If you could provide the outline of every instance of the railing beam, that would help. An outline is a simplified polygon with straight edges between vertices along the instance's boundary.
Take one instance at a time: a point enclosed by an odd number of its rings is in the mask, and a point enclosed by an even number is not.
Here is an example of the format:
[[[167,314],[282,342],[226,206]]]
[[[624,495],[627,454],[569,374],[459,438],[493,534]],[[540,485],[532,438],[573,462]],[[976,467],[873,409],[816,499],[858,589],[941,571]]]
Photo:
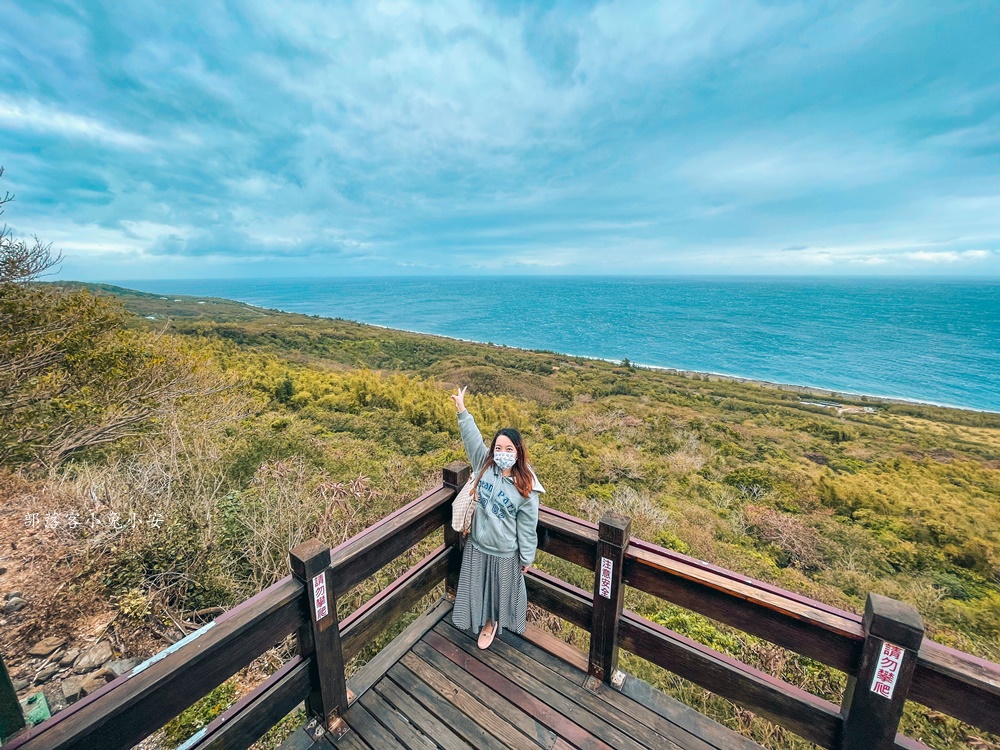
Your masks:
[[[592,594],[565,582],[532,566],[525,575],[525,580],[529,602],[588,632],[592,631],[593,617]]]
[[[249,747],[298,705],[309,693],[309,664],[297,655],[254,689],[217,717],[209,724],[186,741],[178,750],[230,750]]]
[[[424,596],[431,592],[445,576],[448,550],[442,545],[428,555],[419,563],[411,568],[345,619],[341,624],[341,643],[345,661],[354,658],[380,634],[397,622],[402,615]]]
[[[916,659],[924,633],[921,617],[913,606],[876,594],[869,594],[862,622],[865,633],[865,639],[859,672],[849,679],[842,708],[844,719],[842,750],[890,750],[894,747],[897,730],[916,665]]]
[[[626,610],[623,615],[620,630],[622,648],[704,688],[771,721],[828,750],[838,747],[842,719],[836,705],[661,626]]]
[[[295,630],[303,620],[301,583],[289,576],[223,614],[213,621],[42,723],[25,731],[4,745],[4,750],[105,750],[109,748],[132,747]]]
[[[445,524],[450,523],[451,511],[451,502],[455,492],[448,487],[438,486],[417,500],[375,524],[331,551],[331,565],[334,584],[338,595],[343,595],[363,580],[374,574]]]

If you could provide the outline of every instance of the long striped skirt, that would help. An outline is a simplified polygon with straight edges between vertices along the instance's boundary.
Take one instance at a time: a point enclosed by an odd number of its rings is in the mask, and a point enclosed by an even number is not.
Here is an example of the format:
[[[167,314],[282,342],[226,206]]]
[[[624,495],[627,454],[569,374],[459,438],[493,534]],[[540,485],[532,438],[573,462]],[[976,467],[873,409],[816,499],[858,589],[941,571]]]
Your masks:
[[[463,555],[452,618],[455,627],[477,634],[489,619],[498,624],[497,634],[506,629],[521,635],[526,627],[527,598],[524,577],[521,571],[517,554],[509,557],[502,557],[486,554],[467,541]]]

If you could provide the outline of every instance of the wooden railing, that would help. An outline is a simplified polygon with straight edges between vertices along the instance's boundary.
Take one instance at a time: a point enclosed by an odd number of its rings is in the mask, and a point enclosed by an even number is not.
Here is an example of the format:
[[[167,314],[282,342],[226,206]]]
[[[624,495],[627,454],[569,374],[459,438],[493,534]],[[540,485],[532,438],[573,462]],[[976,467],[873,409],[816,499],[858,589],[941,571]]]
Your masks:
[[[337,621],[337,598],[450,521],[450,505],[456,490],[444,483],[334,549],[312,540],[290,552],[292,574],[34,728],[26,730],[3,745],[4,749],[39,750],[108,750],[132,747],[292,633],[297,635],[299,654],[183,745],[184,750],[218,750],[247,747],[304,700],[312,716],[323,717],[327,726],[334,726],[348,703],[344,679],[344,664],[445,578],[453,552],[442,545],[342,622]],[[317,576],[326,590],[326,615],[317,619],[316,598]]]
[[[538,523],[539,549],[595,572],[594,591],[584,591],[532,567],[526,577],[529,601],[591,633],[588,669],[592,681],[615,683],[619,648],[623,648],[759,714],[824,748],[922,748],[920,743],[895,733],[905,700],[912,700],[990,732],[1000,732],[1000,666],[922,639],[922,624],[912,607],[872,595],[864,618],[630,537],[628,519],[609,514],[597,525],[542,507]],[[442,484],[333,550],[314,539],[290,552],[292,574],[44,723],[18,735],[3,747],[33,750],[128,748],[146,737],[288,635],[297,634],[298,655],[184,744],[184,750],[245,748],[304,700],[318,734],[343,732],[342,716],[349,704],[344,665],[444,579],[448,593],[454,595],[461,558],[461,539],[449,526],[451,501],[470,473],[467,466],[454,463],[444,470]],[[850,679],[840,707],[623,609],[623,594],[630,586],[843,671]],[[337,599],[443,526],[445,542],[343,621],[338,620]],[[872,692],[884,641],[901,647],[891,699]]]
[[[840,707],[671,631],[625,609],[618,614],[615,644],[765,717],[824,748],[921,748],[925,745],[895,733],[905,700],[911,700],[989,732],[1000,733],[1000,665],[923,639],[919,616],[910,606],[871,594],[863,618],[632,537],[622,552],[621,582],[844,672],[850,678]],[[537,571],[528,571],[529,599],[555,614],[593,633],[616,625],[597,625],[600,577],[598,559],[606,557],[600,550],[604,538],[618,539],[620,519],[609,518],[596,525],[543,507],[539,518],[540,549],[595,571],[595,592],[586,592]],[[872,692],[883,641],[904,647],[891,700]],[[591,674],[600,675],[591,647]],[[888,740],[880,745],[874,732],[888,733]]]

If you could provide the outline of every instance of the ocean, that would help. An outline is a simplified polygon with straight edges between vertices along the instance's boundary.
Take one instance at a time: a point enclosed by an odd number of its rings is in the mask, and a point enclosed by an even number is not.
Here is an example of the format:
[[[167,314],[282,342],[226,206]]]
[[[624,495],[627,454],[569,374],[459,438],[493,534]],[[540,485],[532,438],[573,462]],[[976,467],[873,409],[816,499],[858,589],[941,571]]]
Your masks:
[[[422,278],[344,278],[114,282],[123,286],[153,293],[221,297],[285,311],[349,319],[398,329],[604,359],[628,359],[637,364],[706,372],[854,393],[1000,412],[1000,281],[952,280],[808,278],[681,278],[564,277]]]

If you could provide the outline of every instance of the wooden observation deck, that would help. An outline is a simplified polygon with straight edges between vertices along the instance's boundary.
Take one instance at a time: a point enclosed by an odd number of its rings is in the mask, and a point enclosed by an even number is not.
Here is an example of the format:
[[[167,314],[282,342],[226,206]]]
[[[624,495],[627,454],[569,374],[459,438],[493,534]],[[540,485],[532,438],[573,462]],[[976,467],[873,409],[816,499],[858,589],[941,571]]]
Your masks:
[[[42,724],[15,734],[3,747],[24,750],[109,750],[132,747],[291,633],[297,636],[299,654],[185,743],[182,750],[232,750],[248,747],[304,700],[310,720],[284,743],[286,750],[309,748],[492,748],[749,750],[757,746],[618,669],[620,647],[758,714],[816,744],[832,750],[915,750],[927,746],[896,732],[904,704],[912,700],[989,732],[1000,733],[1000,666],[924,639],[920,616],[907,604],[870,594],[863,618],[631,537],[629,519],[610,514],[597,525],[542,507],[538,524],[539,549],[595,572],[593,591],[584,591],[534,568],[526,576],[529,602],[590,633],[590,653],[584,654],[531,627],[522,637],[505,632],[486,652],[450,624],[448,596],[424,613],[347,681],[344,665],[442,582],[453,596],[461,560],[461,538],[449,528],[451,501],[468,476],[468,466],[453,464],[445,469],[442,484],[334,549],[314,539],[290,552],[292,574]],[[669,630],[621,607],[626,585],[731,626],[848,674],[847,689],[839,706]],[[445,542],[356,611],[339,621],[336,600],[443,526]]]
[[[449,625],[451,605],[446,599],[423,615],[347,684],[354,699],[344,717],[349,732],[338,738],[337,733],[325,733],[316,741],[305,727],[284,743],[283,750],[355,749],[459,750],[464,748],[582,750],[760,750],[760,746],[710,720],[632,676],[625,676],[615,688],[588,677],[586,659],[551,636],[530,627],[523,637],[507,633],[498,636],[489,650],[481,651],[471,636]]]

